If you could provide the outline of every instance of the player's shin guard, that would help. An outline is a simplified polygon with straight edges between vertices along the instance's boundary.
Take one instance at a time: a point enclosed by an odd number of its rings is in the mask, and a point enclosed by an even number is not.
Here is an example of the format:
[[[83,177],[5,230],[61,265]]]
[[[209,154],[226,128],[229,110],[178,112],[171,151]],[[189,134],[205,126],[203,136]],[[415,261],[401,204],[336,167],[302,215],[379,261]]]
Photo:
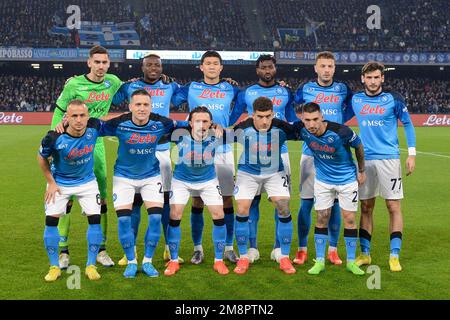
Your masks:
[[[153,207],[147,209],[148,214],[149,222],[147,230],[145,237],[145,258],[152,258],[160,237],[161,231],[161,221],[163,208]]]
[[[46,216],[46,224],[43,237],[44,241],[44,245],[50,262],[50,266],[59,266],[58,255],[58,243],[60,239],[60,235],[58,231],[58,222],[59,218],[56,217]]]
[[[178,260],[179,244],[180,246],[181,236],[180,224],[181,220],[174,220],[170,219],[169,221],[168,234],[168,239],[167,239],[169,247],[171,258],[171,260]]]
[[[102,241],[102,229],[100,223],[100,219],[101,221],[100,215],[92,215],[88,217],[88,223],[89,223],[86,236],[88,245],[88,255],[87,266],[91,265],[95,265],[98,252],[99,252],[100,245]]]
[[[229,207],[231,208],[224,208],[224,216],[226,227],[226,246],[228,247],[233,246],[234,234],[234,226],[235,220],[234,215],[234,211],[233,207]],[[247,225],[248,223],[248,216],[247,218]],[[248,233],[247,235],[247,242],[248,240]]]
[[[69,206],[66,210],[66,215],[59,218],[59,220],[58,225],[57,225],[60,238],[59,239],[59,248],[63,251],[67,251],[68,249],[68,241],[70,225],[70,215],[68,214],[68,210],[70,213],[71,205],[69,209]]]
[[[107,238],[107,229],[108,225],[107,220],[107,206],[106,204],[102,204],[101,207],[101,223],[102,239],[100,247],[100,251],[102,251],[106,249],[105,246],[106,246]]]
[[[249,233],[249,226],[248,221],[249,217],[247,216],[242,216],[238,214],[236,216],[236,220],[235,225],[236,223],[235,233],[238,249],[240,256],[245,255],[247,255],[248,251],[248,246],[247,248]]]
[[[214,219],[213,222],[212,239],[213,239],[215,255],[215,259],[219,259],[219,260],[223,259],[223,254],[225,245],[226,235],[226,231],[225,220],[223,219]]]
[[[313,199],[301,199],[301,204],[298,216],[298,231],[299,243],[299,247],[303,247],[306,248],[308,243],[308,236],[311,225],[311,213],[314,202]]]
[[[286,217],[280,216],[278,216],[279,223],[278,224],[277,231],[278,237],[280,240],[281,254],[284,256],[289,256],[290,249],[292,240],[293,226],[292,219],[291,215],[290,215]]]
[[[360,244],[361,252],[366,255],[370,255],[371,236],[369,233],[369,232],[364,229],[360,228],[359,231],[359,240]]]
[[[328,240],[328,228],[320,228],[316,227],[314,237],[316,253],[316,260],[319,261],[324,262],[325,258],[326,245]]]
[[[357,229],[346,229],[345,227],[344,232],[344,238],[346,246],[347,258],[347,263],[349,263],[354,262],[354,261],[356,257],[357,237]]]
[[[167,192],[164,192],[164,204],[163,209],[161,222],[164,235],[165,243],[167,243],[168,239],[168,229],[170,217],[170,207],[169,200],[170,196],[168,195],[171,193]]]
[[[135,243],[135,237],[132,230],[132,214],[131,210],[125,210],[117,210],[118,222],[118,231],[119,239],[128,261],[132,261],[135,260],[135,253],[134,249]]]
[[[142,196],[138,193],[136,194],[135,195],[133,205],[131,213],[131,227],[134,237],[135,244],[138,234],[139,226],[141,218],[141,207],[143,203]]]
[[[390,236],[390,256],[398,258],[401,249],[402,241],[402,232],[392,232]]]
[[[249,218],[249,240],[250,248],[257,248],[257,233],[259,218],[260,215],[259,208],[261,197],[261,195],[256,195],[258,196],[255,196],[251,204]]]
[[[191,210],[191,214],[190,218],[191,224],[191,234],[194,245],[194,246],[198,246],[202,244],[202,238],[204,223],[203,212],[203,208],[192,207]]]
[[[341,212],[339,204],[337,200],[335,200],[332,208],[330,217],[328,225],[329,237],[329,245],[332,247],[337,247],[340,234],[341,220]]]

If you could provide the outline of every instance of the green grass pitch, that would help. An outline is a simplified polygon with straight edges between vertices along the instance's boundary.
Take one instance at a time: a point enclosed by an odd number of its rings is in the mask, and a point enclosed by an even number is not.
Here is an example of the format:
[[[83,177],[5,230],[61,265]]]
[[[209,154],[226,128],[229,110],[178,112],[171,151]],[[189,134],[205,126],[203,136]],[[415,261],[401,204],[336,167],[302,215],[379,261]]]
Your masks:
[[[388,215],[382,198],[377,200],[372,248],[373,264],[380,267],[380,289],[368,289],[367,282],[371,275],[357,277],[346,271],[344,266],[333,266],[327,263],[325,272],[318,276],[309,276],[306,271],[311,267],[315,251],[312,239],[313,227],[310,232],[309,251],[309,260],[305,266],[298,267],[295,275],[284,275],[270,258],[274,235],[273,208],[267,200],[262,201],[258,240],[261,259],[250,267],[249,273],[241,277],[232,273],[224,277],[212,271],[213,251],[211,241],[211,218],[205,213],[204,247],[206,256],[205,262],[197,267],[186,263],[175,277],[146,278],[141,272],[135,279],[126,279],[122,277],[123,267],[100,268],[101,281],[91,282],[83,275],[86,258],[86,218],[81,216],[78,204],[73,208],[70,238],[71,263],[81,267],[81,288],[71,290],[66,286],[69,275],[65,272],[60,280],[54,283],[46,283],[43,278],[48,269],[48,261],[43,245],[44,214],[43,207],[44,180],[36,161],[36,155],[41,139],[48,130],[48,126],[0,126],[0,149],[2,154],[0,188],[0,233],[2,237],[0,244],[0,277],[0,299],[220,299],[444,299],[450,299],[450,231],[450,192],[450,128],[416,128],[418,153],[416,163],[416,172],[410,177],[404,177],[405,199],[402,203],[405,224],[401,262],[404,270],[400,273],[390,273],[388,265],[389,246]],[[289,143],[293,188],[291,207],[294,223],[294,237],[291,249],[291,258],[295,253],[297,242],[297,214],[299,206],[298,184],[299,176],[300,142]],[[123,255],[117,236],[117,219],[109,198],[108,252],[116,263]],[[182,244],[180,254],[185,260],[189,260],[192,252],[192,243],[189,224],[189,214],[186,210],[182,225]],[[111,177],[116,153],[117,142],[107,141],[108,171]],[[143,238],[147,224],[147,216],[143,211],[138,242],[139,263],[142,258],[143,248]],[[162,237],[153,261],[162,275],[164,268],[162,259],[163,247]],[[406,156],[403,129],[399,129],[403,164]],[[341,258],[345,259],[345,245],[341,236],[339,247]],[[111,192],[111,178],[108,186]]]

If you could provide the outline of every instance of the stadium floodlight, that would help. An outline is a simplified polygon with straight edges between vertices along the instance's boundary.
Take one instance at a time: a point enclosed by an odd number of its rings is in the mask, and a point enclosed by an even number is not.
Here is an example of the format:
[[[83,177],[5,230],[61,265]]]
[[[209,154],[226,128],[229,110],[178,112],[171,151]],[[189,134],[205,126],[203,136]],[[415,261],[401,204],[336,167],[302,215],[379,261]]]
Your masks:
[[[350,71],[348,69],[344,69],[343,72],[344,73],[348,73]]]

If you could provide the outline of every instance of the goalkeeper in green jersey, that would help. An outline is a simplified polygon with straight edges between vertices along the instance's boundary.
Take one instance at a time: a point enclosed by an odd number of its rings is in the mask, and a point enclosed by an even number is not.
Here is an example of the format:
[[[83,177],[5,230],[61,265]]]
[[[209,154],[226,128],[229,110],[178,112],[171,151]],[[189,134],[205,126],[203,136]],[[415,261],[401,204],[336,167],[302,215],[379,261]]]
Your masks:
[[[108,53],[104,47],[98,46],[94,46],[90,51],[87,64],[90,69],[90,73],[73,77],[67,80],[63,90],[56,103],[57,107],[54,112],[52,123],[52,129],[62,120],[67,109],[68,103],[75,99],[81,99],[88,107],[90,117],[99,118],[106,116],[108,113],[114,96],[121,86],[122,82],[117,76],[107,73],[110,66],[110,61]],[[101,222],[103,238],[99,253],[97,257],[97,261],[104,266],[112,266],[115,264],[106,252],[107,228],[107,207],[106,202],[107,193],[106,164],[105,149],[103,138],[98,138],[95,148],[94,157],[94,172],[97,180],[100,193],[101,203]],[[60,236],[60,251],[59,262],[61,270],[67,268],[69,264],[68,238],[70,222],[70,215],[66,215],[59,219],[58,227]],[[71,211],[72,201],[70,201],[67,207],[67,213]]]

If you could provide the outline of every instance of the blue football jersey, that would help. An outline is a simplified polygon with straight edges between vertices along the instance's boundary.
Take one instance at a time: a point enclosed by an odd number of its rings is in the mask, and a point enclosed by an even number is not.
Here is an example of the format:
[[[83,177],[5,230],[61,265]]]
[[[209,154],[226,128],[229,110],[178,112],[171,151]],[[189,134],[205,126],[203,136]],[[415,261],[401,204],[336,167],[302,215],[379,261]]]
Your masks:
[[[212,114],[213,122],[220,125],[224,128],[230,127],[230,116],[232,108],[232,105],[236,98],[239,91],[238,87],[232,85],[227,82],[222,81],[217,84],[212,85],[201,82],[192,82],[180,88],[173,101],[174,105],[177,106],[187,101],[190,111],[199,106],[206,106]],[[228,145],[223,145],[218,148],[217,152],[226,152],[231,151],[231,147]]]
[[[294,98],[290,90],[277,84],[269,87],[264,87],[258,84],[254,84],[239,92],[237,100],[230,117],[230,124],[234,124],[247,109],[248,115],[253,115],[253,104],[256,99],[260,97],[266,97],[271,100],[274,108],[275,118],[282,120],[286,120],[289,122],[293,122],[299,120],[296,115],[293,104]],[[287,153],[288,151],[286,143],[282,147],[282,153]]]
[[[217,147],[223,144],[222,143],[223,139],[218,139],[213,135],[208,136],[207,138],[201,141],[197,141],[191,136],[191,127],[185,127],[187,128],[177,129],[172,136],[172,141],[178,146],[178,155],[179,157],[174,170],[174,178],[183,181],[191,183],[199,183],[208,181],[216,178],[216,175],[214,163],[214,158]]]
[[[334,82],[329,86],[322,86],[315,81],[311,81],[301,85],[298,89],[295,95],[295,102],[298,104],[302,104],[310,102],[314,102],[320,105],[324,119],[330,121],[342,124],[352,118],[354,114],[351,107],[349,106],[352,95],[350,88],[346,84],[338,82]],[[312,156],[312,153],[304,142],[302,152],[304,154]]]
[[[94,162],[94,151],[97,137],[99,136],[100,120],[93,118],[89,118],[86,130],[83,136],[79,137],[74,137],[66,133],[60,134],[50,130],[47,135],[43,138],[39,152],[43,158],[47,158],[52,157],[51,170],[52,175],[58,185],[70,187],[79,186],[89,182],[95,179],[93,168]]]
[[[356,181],[356,165],[353,160],[352,153],[349,147],[356,148],[361,144],[361,140],[355,132],[347,126],[332,122],[327,122],[327,127],[325,133],[319,137],[313,135],[302,125],[296,123],[293,125],[298,125],[299,138],[305,142],[313,153],[314,161],[316,172],[316,179],[327,184],[338,185],[344,185]]]
[[[126,114],[103,123],[100,132],[101,136],[115,136],[119,139],[118,154],[114,169],[114,176],[140,180],[156,176],[160,174],[159,162],[155,154],[158,142],[162,139],[167,140],[167,136],[174,130],[174,121],[168,118],[155,114],[151,113],[150,118],[147,124],[141,126],[137,125],[132,122],[132,114]]]
[[[119,105],[124,101],[130,102],[132,93],[139,89],[144,89],[151,95],[152,103],[152,113],[154,113],[165,117],[169,117],[170,111],[170,106],[172,99],[180,88],[179,84],[175,82],[165,84],[160,80],[154,83],[147,82],[143,79],[133,82],[124,82],[118,92],[114,95],[112,104]],[[157,146],[157,151],[164,151],[170,148],[170,143],[165,143]]]
[[[406,135],[408,147],[416,147],[416,141],[414,127],[404,100],[398,93],[392,92],[382,92],[375,96],[369,96],[364,92],[359,92],[354,95],[351,101],[351,104],[357,119],[360,130],[360,134],[364,145],[365,156],[367,160],[386,159],[398,159],[400,155],[398,139],[398,119],[403,123]]]
[[[277,119],[273,119],[272,126],[266,131],[259,131],[254,127],[252,117],[235,126],[235,140],[242,145],[244,150],[239,160],[238,169],[254,175],[271,174],[285,170],[283,164],[281,157],[281,149],[286,140],[295,140],[295,135],[289,134],[285,127],[288,123]]]

